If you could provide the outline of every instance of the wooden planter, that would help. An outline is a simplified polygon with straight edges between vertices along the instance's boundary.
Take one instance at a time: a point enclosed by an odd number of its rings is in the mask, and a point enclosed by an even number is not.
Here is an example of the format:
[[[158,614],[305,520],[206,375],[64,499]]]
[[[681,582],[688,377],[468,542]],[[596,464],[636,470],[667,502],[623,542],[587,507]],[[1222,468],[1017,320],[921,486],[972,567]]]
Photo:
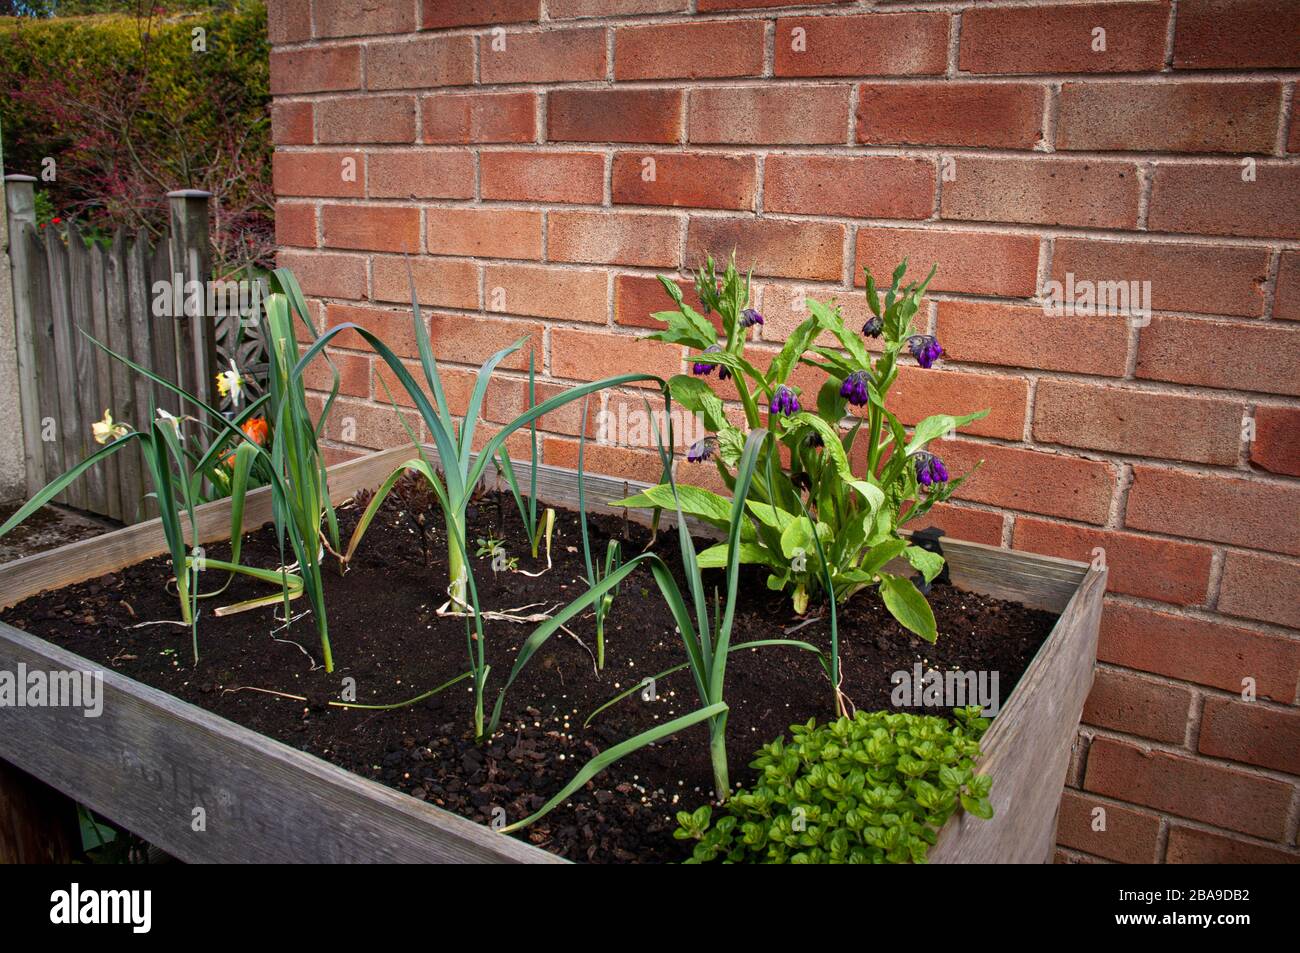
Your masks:
[[[341,769],[110,670],[103,670],[103,712],[91,719],[79,709],[0,707],[0,757],[186,862],[564,862],[543,851]],[[1049,862],[1053,854],[1057,809],[1082,707],[1091,684],[1106,571],[1069,561],[945,539],[944,549],[955,586],[1061,613],[1059,620],[984,737],[982,771],[993,776],[991,822],[959,815],[948,823],[930,854],[931,862]],[[154,520],[0,566],[0,606],[8,607],[32,595],[99,576],[166,552],[159,522]],[[100,671],[101,666],[0,622],[0,671]],[[376,484],[412,454],[409,447],[376,453],[330,468],[330,491],[338,502]],[[537,495],[551,504],[573,506],[577,497],[575,472],[540,466]],[[199,543],[221,540],[229,533],[229,501],[218,501],[198,509]],[[588,474],[587,499],[593,511],[614,512],[604,504],[642,486]],[[244,520],[248,530],[271,520],[269,492],[263,489],[250,493]],[[191,830],[194,808],[206,812],[206,832]]]

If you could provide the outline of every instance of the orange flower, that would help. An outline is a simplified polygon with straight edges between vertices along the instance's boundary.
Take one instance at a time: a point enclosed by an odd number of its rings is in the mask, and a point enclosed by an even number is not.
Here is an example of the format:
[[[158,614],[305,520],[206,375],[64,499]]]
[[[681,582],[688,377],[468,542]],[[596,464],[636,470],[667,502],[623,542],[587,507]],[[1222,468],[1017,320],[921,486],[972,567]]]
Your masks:
[[[242,426],[241,429],[248,439],[259,445],[265,445],[269,435],[269,429],[265,418],[261,417],[256,417],[248,419]]]

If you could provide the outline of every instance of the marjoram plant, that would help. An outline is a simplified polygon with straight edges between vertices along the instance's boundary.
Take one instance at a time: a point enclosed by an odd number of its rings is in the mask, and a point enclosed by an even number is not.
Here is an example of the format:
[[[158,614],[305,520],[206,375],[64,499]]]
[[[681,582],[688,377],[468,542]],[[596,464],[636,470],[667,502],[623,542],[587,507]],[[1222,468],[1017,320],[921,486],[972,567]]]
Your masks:
[[[913,322],[931,277],[899,287],[907,264],[899,265],[882,300],[870,271],[865,274],[867,303],[872,315],[860,332],[846,327],[838,306],[806,298],[808,318],[798,325],[763,371],[745,357],[747,340],[764,317],[750,305],[750,277],[737,271],[733,257],[720,275],[711,256],[696,275],[695,286],[704,314],[688,305],[674,280],[659,278],[677,308],[653,315],[667,326],[649,337],[693,348],[691,374],[678,374],[668,381],[672,399],[699,415],[708,434],[690,447],[686,458],[693,463],[714,462],[724,483],[731,488],[746,433],[765,426],[781,444],[766,448],[776,466],[759,465],[745,506],[749,518],[741,534],[741,560],[768,568],[768,588],[790,592],[795,611],[801,615],[828,578],[840,604],[865,587],[876,586],[887,608],[903,626],[930,642],[938,637],[929,603],[909,577],[886,569],[895,558],[904,557],[929,583],[942,569],[942,557],[906,541],[899,529],[951,495],[965,477],[951,478],[942,461],[929,448],[931,442],[988,413],[932,416],[920,421],[910,433],[886,404],[903,352],[909,352],[922,368],[930,368],[943,351],[934,336],[917,330]],[[732,509],[728,500],[700,487],[681,485],[676,490],[685,512],[723,529]],[[672,508],[672,488],[662,483],[622,502],[626,506]],[[791,379],[800,364],[821,372],[825,378],[816,394],[805,394]],[[744,428],[733,425],[724,412],[729,380],[744,414]],[[719,567],[726,559],[725,547],[717,546],[700,553],[700,566]],[[707,314],[716,313],[722,327],[721,336]],[[873,356],[866,341],[878,341],[880,353]]]

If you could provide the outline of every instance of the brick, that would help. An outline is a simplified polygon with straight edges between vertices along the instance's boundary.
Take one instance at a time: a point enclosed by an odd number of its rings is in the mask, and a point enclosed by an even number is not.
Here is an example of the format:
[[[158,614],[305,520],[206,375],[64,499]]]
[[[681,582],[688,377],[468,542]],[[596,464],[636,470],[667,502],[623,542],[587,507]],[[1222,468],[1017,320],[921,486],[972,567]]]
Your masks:
[[[308,145],[314,143],[314,129],[312,104],[308,102],[279,101],[271,104],[272,140],[275,145]]]
[[[593,17],[620,16],[644,13],[661,13],[684,12],[689,8],[689,0],[549,0],[547,13],[550,19]]]
[[[675,310],[675,305],[657,278],[638,275],[616,275],[615,280],[614,303],[614,323],[625,326],[662,329],[663,324],[652,317],[653,313]],[[678,280],[677,285],[682,291],[685,303],[702,313],[702,306],[691,282]],[[715,314],[709,314],[709,318],[720,328],[720,322]]]
[[[598,204],[603,200],[605,156],[596,153],[491,152],[480,154],[480,185],[482,198],[516,201]]]
[[[931,507],[927,513],[907,523],[904,527],[908,532],[933,527],[941,528],[948,538],[971,541],[996,546],[1001,544],[1003,516],[997,512],[940,502]]]
[[[1022,8],[972,8],[963,13],[959,55],[959,69],[967,72],[997,74],[1124,72],[1158,72],[1163,68],[1167,25],[1170,14],[1169,2],[1148,3],[1056,4],[1044,7]],[[1105,51],[1093,51],[1095,28],[1105,29]]]
[[[325,247],[382,251],[418,252],[420,248],[420,218],[418,209],[392,206],[324,205],[321,214],[323,243]]]
[[[1136,374],[1140,378],[1224,388],[1231,388],[1290,395],[1300,394],[1300,376],[1295,373],[1300,364],[1300,328],[1262,323],[1234,323],[1174,317],[1158,317],[1140,330]]]
[[[364,4],[349,0],[313,0],[315,36],[327,38],[346,37],[368,37],[383,34],[412,32],[416,27],[414,5],[409,2]]]
[[[541,14],[541,0],[422,0],[421,28],[427,30],[465,26],[539,21]]]
[[[1291,794],[1291,785],[1198,760],[1158,751],[1150,751],[1108,738],[1096,738],[1091,745],[1085,782],[1086,790],[1152,807],[1162,811],[1245,833],[1277,839],[1283,836]]]
[[[842,289],[823,286],[788,285],[772,282],[758,286],[759,309],[764,316],[765,322],[760,329],[761,340],[783,344],[795,329],[810,316],[806,302],[809,297],[838,308],[846,327],[859,329],[869,317],[864,294],[845,297]],[[834,335],[824,331],[813,340],[816,345],[831,347],[840,347]],[[881,339],[865,338],[864,345],[871,351],[879,352],[883,350]]]
[[[1202,604],[1206,599],[1213,553],[1208,546],[1111,530],[1103,530],[1023,516],[1018,516],[1013,531],[1013,548],[1084,562],[1094,562],[1100,548],[1108,571],[1107,590],[1179,605]]]
[[[1224,542],[1251,548],[1264,548],[1300,556],[1300,526],[1294,520],[1280,519],[1281,514],[1300,512],[1300,485],[1173,470],[1159,467],[1139,465],[1134,467],[1134,477],[1127,504],[1126,525],[1173,535]]]
[[[552,211],[548,213],[547,256],[550,261],[655,266],[676,268],[680,263],[682,222],[680,216],[648,213],[623,213],[604,210],[597,212],[573,211]]]
[[[326,329],[333,329],[345,325],[355,325],[375,335],[399,357],[415,358],[418,354],[412,315],[410,309],[400,310],[330,303],[326,309]],[[371,352],[373,347],[354,329],[350,328],[337,332],[331,339],[331,347]]]
[[[856,118],[857,142],[873,144],[930,144],[1021,149],[1034,149],[1041,141],[1046,98],[1044,86],[1018,83],[960,83],[934,82],[899,84],[866,83],[859,86]]]
[[[726,209],[751,211],[755,208],[757,173],[755,157],[692,153],[661,153],[619,152],[614,157],[612,169],[612,199],[615,204],[625,204]]]
[[[932,263],[938,267],[928,290],[1012,297],[1030,297],[1037,291],[1039,240],[1036,236],[1002,232],[954,231],[930,228],[888,228],[865,226],[857,230],[854,281],[859,288],[865,285],[864,267],[869,267],[878,285],[883,281],[887,284],[894,268],[906,259],[922,279]]]
[[[311,38],[311,17],[310,0],[282,0],[270,5],[267,12],[269,38],[273,44],[281,44],[305,41]]]
[[[1255,168],[1255,181],[1243,181],[1244,168],[1236,162],[1187,165],[1157,165],[1154,174],[1148,221],[1149,230],[1207,235],[1259,236],[1291,239],[1300,232],[1300,204],[1291,200],[1300,190],[1300,166],[1259,162]]]
[[[619,27],[614,32],[614,76],[615,80],[688,79],[757,76],[762,75],[764,60],[764,23],[754,20],[679,23],[647,26]]]
[[[334,384],[334,370],[338,375],[339,394],[364,398],[370,398],[371,361],[369,356],[340,351],[333,348],[327,348],[327,353],[333,369],[323,356],[318,354],[304,371],[303,378],[304,384],[308,389],[329,392]]]
[[[1229,466],[1236,464],[1240,448],[1244,407],[1239,401],[1154,392],[1072,381],[1042,379],[1036,394],[1033,434],[1036,442]]]
[[[289,152],[277,151],[273,157],[273,185],[276,196],[361,197],[364,193],[364,155],[359,152]]]
[[[527,339],[519,351],[503,359],[498,367],[527,371],[530,349],[534,351],[538,368],[542,365],[544,324],[537,322],[507,320],[493,316],[485,317],[434,313],[429,318],[429,331],[433,349],[439,360],[479,366],[495,353],[522,339]]]
[[[318,252],[291,252],[282,250],[277,255],[278,265],[292,270],[306,295],[313,296],[359,299],[366,297],[367,283],[367,270],[364,255],[323,254]]]
[[[519,264],[487,264],[484,275],[485,305],[489,311],[606,324],[608,312],[607,276],[604,270],[561,269]]]
[[[315,104],[317,136],[321,143],[413,143],[415,139],[415,99],[411,96],[383,96],[370,95],[362,97],[320,100]]]
[[[478,284],[478,265],[473,262],[382,256],[376,255],[372,261],[374,300],[409,304],[411,300],[411,284],[413,279],[418,301],[423,305],[470,309],[477,309],[479,305]]]
[[[691,92],[688,131],[688,141],[695,143],[728,143],[762,145],[831,144],[844,143],[848,140],[850,87],[846,85],[818,86],[767,86],[694,88]]]
[[[287,50],[272,50],[270,56],[269,90],[273,96],[289,94],[360,89],[361,78],[361,49],[359,45],[348,45]]]
[[[345,426],[349,426],[349,432],[355,437],[350,442],[359,446],[377,450],[409,445],[411,438],[406,428],[418,437],[422,434],[422,424],[418,415],[407,412],[400,413],[389,406],[377,406],[346,398],[340,398],[334,404],[326,420],[324,432],[327,439],[342,441]]]
[[[1248,703],[1215,697],[1206,698],[1201,726],[1198,749],[1200,753],[1293,774],[1300,775],[1300,712],[1292,708],[1281,709],[1254,702]]]
[[[1300,589],[1300,564],[1294,561],[1261,554],[1228,551],[1225,556],[1224,567],[1216,609],[1224,614],[1259,620],[1300,630],[1300,603],[1294,596]]]
[[[949,24],[949,16],[938,13],[873,13],[863,16],[807,17],[780,18],[776,23],[774,72],[776,76],[807,77],[937,75],[946,71]]]
[[[582,381],[592,381],[610,376],[637,373],[656,374],[666,380],[681,370],[681,347],[676,345],[602,331],[591,331],[553,328],[551,332],[551,373],[553,377]],[[604,361],[593,362],[591,356],[598,353],[604,355]]]
[[[475,191],[475,170],[473,156],[466,151],[435,151],[422,149],[370,153],[367,159],[367,187],[370,198],[432,198],[465,199],[473,198]]]
[[[606,77],[606,41],[604,28],[590,28],[501,34],[499,43],[497,36],[487,35],[480,40],[480,77],[483,84],[571,82],[601,80]]]
[[[542,258],[542,213],[533,211],[473,208],[428,208],[425,212],[427,230],[426,247],[430,254],[471,256],[491,258],[538,259]]]
[[[474,85],[473,57],[473,38],[469,36],[429,36],[369,43],[366,54],[366,86],[372,90],[409,89]]]
[[[1271,472],[1292,476],[1300,476],[1300,409],[1267,405],[1257,405],[1254,416],[1255,429],[1250,448],[1250,463]]]
[[[1053,242],[1052,279],[1065,284],[1067,272],[1074,275],[1075,281],[1149,281],[1152,309],[1250,317],[1258,317],[1263,313],[1265,287],[1269,266],[1267,249],[1222,245],[1201,245],[1150,241],[1103,241],[1061,236]]]
[[[815,280],[838,280],[842,275],[844,226],[831,223],[769,219],[691,217],[688,228],[687,261],[703,261],[708,253],[725,260],[734,248],[738,267],[752,268],[755,274]]]
[[[1300,68],[1300,37],[1295,29],[1295,6],[1288,0],[1180,0],[1174,38],[1174,67],[1178,69],[1195,69]]]
[[[657,89],[570,89],[553,91],[547,94],[547,138],[552,141],[660,143],[675,143],[680,141],[685,96],[681,90]]]
[[[1082,721],[1086,724],[1178,745],[1184,741],[1193,695],[1188,689],[1102,667],[1096,671],[1092,688],[1085,704]]]
[[[278,202],[275,208],[275,236],[277,244],[310,247],[316,247],[317,221],[316,207],[312,204]]]
[[[1020,159],[962,157],[955,160],[955,177],[942,183],[941,214],[944,219],[1080,226],[1098,228],[1135,228],[1137,220],[1139,186],[1136,163],[1117,160],[1092,160],[1043,157]]]
[[[588,442],[584,452],[584,471],[591,473],[601,473],[625,479],[657,483],[662,473],[662,466],[656,450],[640,450]],[[578,441],[548,436],[544,442],[544,459],[547,465],[571,469],[577,469]]]
[[[908,427],[929,416],[942,413],[960,415],[985,410],[990,411],[989,416],[960,428],[959,433],[1018,440],[1022,437],[1028,397],[1029,384],[1025,378],[998,374],[976,374],[956,370],[933,368],[926,370],[913,365],[899,366],[899,375],[888,395],[887,406]],[[937,446],[941,452],[942,440]]]
[[[1273,317],[1285,320],[1300,321],[1300,251],[1283,251],[1280,260],[1273,310]]]
[[[866,218],[917,219],[929,218],[933,208],[935,173],[933,163],[924,159],[879,156],[867,157],[777,155],[766,158],[764,173],[764,207],[766,211]]]
[[[1057,149],[1188,152],[1271,153],[1281,110],[1282,88],[1278,83],[1214,83],[1204,82],[1080,83],[1063,83],[1058,102]]]
[[[1160,816],[1090,797],[1080,792],[1068,789],[1063,792],[1057,824],[1057,844],[1123,863],[1155,863],[1160,827]],[[1104,811],[1104,830],[1093,829],[1097,819],[1094,813],[1098,807]]]
[[[464,94],[435,94],[422,99],[422,140],[427,143],[504,143],[533,142],[536,137],[536,96],[532,93],[468,93]]]
[[[828,6],[851,2],[851,0],[698,0],[697,7],[700,12],[707,12],[724,10],[751,9],[774,7],[787,7]]]
[[[1280,847],[1247,841],[1217,832],[1207,831],[1172,823],[1169,833],[1165,862],[1172,864],[1293,864],[1300,863],[1300,853],[1286,851]]]
[[[1127,355],[1127,327],[1124,318],[1106,315],[1059,318],[1046,315],[1041,307],[962,301],[940,301],[938,309],[937,334],[948,358],[955,361],[1073,372],[1117,377],[1124,375]]]
[[[1259,697],[1290,703],[1296,692],[1296,674],[1300,666],[1300,642],[1220,622],[1178,615],[1107,600],[1098,643],[1098,660],[1130,668],[1239,693],[1243,691],[1245,679],[1253,680]]]
[[[1115,468],[1105,463],[1038,451],[972,442],[957,438],[942,441],[934,448],[954,475],[970,474],[955,494],[958,499],[1099,524],[1105,521],[1115,483]]]

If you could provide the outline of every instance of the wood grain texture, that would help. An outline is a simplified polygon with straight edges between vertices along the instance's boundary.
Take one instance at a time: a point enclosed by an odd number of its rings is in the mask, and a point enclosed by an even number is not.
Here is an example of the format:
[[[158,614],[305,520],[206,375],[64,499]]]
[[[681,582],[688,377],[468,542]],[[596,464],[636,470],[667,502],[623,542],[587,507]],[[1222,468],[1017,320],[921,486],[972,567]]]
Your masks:
[[[0,758],[6,758],[184,860],[423,860],[555,862],[557,858],[362,779],[112,672],[105,672],[105,715],[93,720],[66,709],[0,709]],[[1054,845],[1057,808],[1082,707],[1091,684],[1106,572],[1075,562],[944,539],[951,575],[956,585],[1063,613],[984,738],[982,771],[993,776],[993,821],[960,816],[949,822],[931,853],[932,862],[1050,862]],[[108,572],[166,551],[157,520],[0,566],[0,605]],[[337,502],[379,482],[415,453],[408,447],[382,451],[338,465],[330,470],[330,494]],[[85,671],[93,664],[29,635],[0,624],[0,669],[18,664]],[[538,496],[550,504],[576,504],[576,473],[544,465],[538,469]],[[645,485],[592,474],[587,479],[587,501],[594,512],[623,512],[609,503]],[[199,508],[199,541],[219,540],[229,533],[228,500]],[[190,832],[190,810],[216,804],[225,839]],[[265,487],[248,495],[246,532],[271,519],[269,491]],[[515,463],[521,483],[527,479],[528,463]]]
[[[80,855],[80,834],[75,802],[31,775],[0,759],[0,865],[15,864],[68,864]]]

